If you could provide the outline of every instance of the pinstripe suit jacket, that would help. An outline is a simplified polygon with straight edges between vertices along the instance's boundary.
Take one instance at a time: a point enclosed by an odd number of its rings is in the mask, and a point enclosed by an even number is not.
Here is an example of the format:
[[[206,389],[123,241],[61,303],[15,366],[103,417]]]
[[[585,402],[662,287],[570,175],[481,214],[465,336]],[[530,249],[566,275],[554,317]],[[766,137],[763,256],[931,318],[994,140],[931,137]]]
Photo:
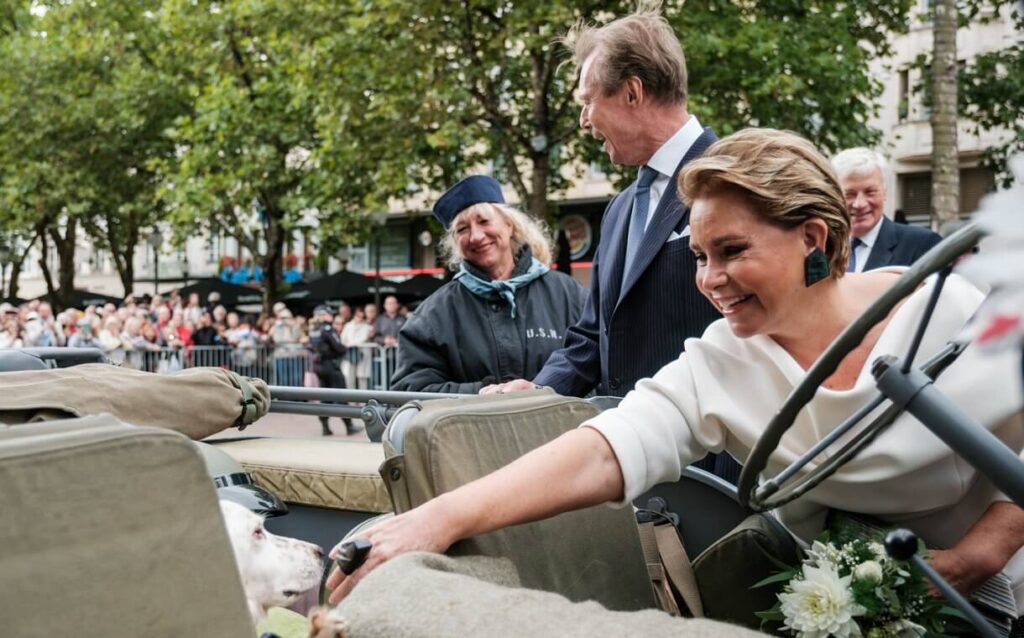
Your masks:
[[[651,376],[683,351],[685,339],[700,336],[708,325],[720,316],[695,287],[696,262],[689,248],[689,236],[667,241],[673,233],[681,233],[688,223],[689,211],[678,198],[676,180],[680,167],[698,157],[717,139],[709,127],[703,133],[687,152],[670,180],[646,231],[631,270],[625,277],[623,272],[630,215],[636,184],[632,184],[609,203],[602,220],[600,244],[593,262],[591,293],[579,322],[568,330],[563,347],[552,354],[533,382],[551,387],[564,396],[583,396],[596,387],[599,395],[623,396],[642,378]]]

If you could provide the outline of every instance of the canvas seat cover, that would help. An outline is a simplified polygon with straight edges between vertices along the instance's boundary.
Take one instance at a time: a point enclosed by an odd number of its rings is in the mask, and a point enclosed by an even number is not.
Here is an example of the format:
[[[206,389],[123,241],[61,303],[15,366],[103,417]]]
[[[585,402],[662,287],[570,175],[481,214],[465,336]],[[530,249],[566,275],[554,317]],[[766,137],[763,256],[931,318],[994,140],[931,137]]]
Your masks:
[[[250,638],[254,633],[213,486],[194,444],[179,434],[162,429],[130,427],[107,415],[0,429],[0,620],[4,637],[98,636],[208,636]]]
[[[420,411],[404,425],[402,441],[392,441],[390,431],[385,433],[385,449],[389,457],[381,469],[397,512],[404,512],[443,492],[449,491],[499,468],[597,414],[598,408],[582,399],[562,397],[546,390],[520,393],[422,402]],[[655,606],[632,508],[615,509],[600,505],[529,524],[516,526],[457,543],[448,552],[452,555],[480,555],[509,558],[516,567],[523,586],[558,593],[574,601],[595,600],[613,610],[637,610]]]
[[[274,493],[285,502],[335,509],[374,513],[384,513],[392,510],[384,482],[377,470],[385,458],[381,444],[323,440],[274,438],[270,439],[247,439],[216,443],[216,448],[229,454],[249,472],[258,484]]]

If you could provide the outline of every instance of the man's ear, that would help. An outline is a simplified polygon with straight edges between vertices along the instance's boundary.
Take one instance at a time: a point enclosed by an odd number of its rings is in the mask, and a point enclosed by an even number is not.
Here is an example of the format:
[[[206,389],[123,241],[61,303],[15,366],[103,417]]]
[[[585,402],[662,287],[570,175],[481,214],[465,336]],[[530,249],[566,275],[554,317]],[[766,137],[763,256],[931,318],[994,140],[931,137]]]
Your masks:
[[[632,106],[638,105],[642,102],[644,94],[643,91],[643,84],[637,76],[631,76],[624,82],[624,89],[626,93],[627,103]]]

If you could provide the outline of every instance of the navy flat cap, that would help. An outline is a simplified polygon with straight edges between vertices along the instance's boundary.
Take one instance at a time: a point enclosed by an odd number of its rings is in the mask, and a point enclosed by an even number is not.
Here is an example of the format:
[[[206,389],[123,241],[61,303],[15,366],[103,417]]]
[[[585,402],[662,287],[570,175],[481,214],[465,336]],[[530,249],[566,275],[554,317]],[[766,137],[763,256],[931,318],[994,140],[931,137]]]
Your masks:
[[[435,218],[447,229],[460,212],[473,205],[480,203],[505,203],[499,183],[489,176],[477,175],[464,178],[446,191],[435,204],[433,211]]]

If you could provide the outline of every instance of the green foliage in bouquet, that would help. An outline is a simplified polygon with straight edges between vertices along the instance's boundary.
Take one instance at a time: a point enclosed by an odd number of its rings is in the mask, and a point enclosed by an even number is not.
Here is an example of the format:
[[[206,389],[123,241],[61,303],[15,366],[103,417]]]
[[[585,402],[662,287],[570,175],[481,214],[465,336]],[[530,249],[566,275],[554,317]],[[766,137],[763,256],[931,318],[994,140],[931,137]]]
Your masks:
[[[909,565],[889,558],[878,539],[863,537],[861,527],[841,526],[824,533],[813,543],[800,565],[787,567],[778,573],[758,583],[754,587],[782,582],[786,583],[774,608],[757,614],[765,621],[781,622],[780,631],[804,638],[813,638],[866,636],[872,638],[927,636],[941,635],[945,620],[958,613],[931,595],[923,575]]]

